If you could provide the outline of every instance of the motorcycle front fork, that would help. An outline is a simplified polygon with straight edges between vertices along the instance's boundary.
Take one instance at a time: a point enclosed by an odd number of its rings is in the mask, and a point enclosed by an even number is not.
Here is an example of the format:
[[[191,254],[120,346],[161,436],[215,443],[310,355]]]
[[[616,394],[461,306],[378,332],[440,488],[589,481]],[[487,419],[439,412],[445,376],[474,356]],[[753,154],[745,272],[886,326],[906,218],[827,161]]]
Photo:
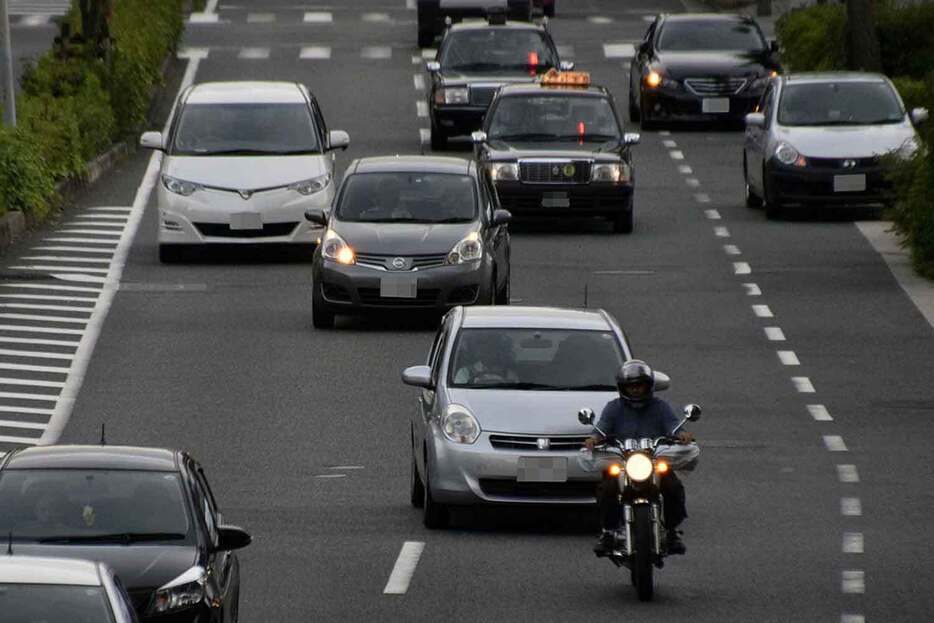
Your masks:
[[[662,544],[661,540],[662,530],[660,509],[658,504],[652,502],[651,509],[651,517],[654,540],[653,544],[654,548],[654,554],[661,557],[662,551]],[[625,542],[625,553],[628,557],[632,555],[632,526],[634,517],[632,505],[628,503],[623,504],[623,527]]]

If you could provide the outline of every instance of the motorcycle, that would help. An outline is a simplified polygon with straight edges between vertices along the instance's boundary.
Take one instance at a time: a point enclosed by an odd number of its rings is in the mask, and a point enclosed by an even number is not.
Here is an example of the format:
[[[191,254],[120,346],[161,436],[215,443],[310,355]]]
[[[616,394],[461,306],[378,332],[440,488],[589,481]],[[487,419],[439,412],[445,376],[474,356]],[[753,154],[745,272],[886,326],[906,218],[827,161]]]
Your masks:
[[[587,408],[579,410],[578,417],[581,424],[591,426],[606,439],[593,449],[606,455],[605,476],[618,478],[621,526],[613,550],[605,556],[618,567],[625,567],[630,570],[631,582],[635,588],[640,601],[651,601],[654,596],[655,585],[654,568],[662,569],[668,551],[663,520],[663,498],[660,488],[660,478],[670,470],[692,470],[698,461],[699,449],[695,444],[680,444],[675,436],[685,423],[700,420],[701,408],[694,404],[683,407],[684,418],[667,437],[618,440],[607,435],[594,424],[594,412]],[[580,464],[594,466],[593,455],[584,448]]]

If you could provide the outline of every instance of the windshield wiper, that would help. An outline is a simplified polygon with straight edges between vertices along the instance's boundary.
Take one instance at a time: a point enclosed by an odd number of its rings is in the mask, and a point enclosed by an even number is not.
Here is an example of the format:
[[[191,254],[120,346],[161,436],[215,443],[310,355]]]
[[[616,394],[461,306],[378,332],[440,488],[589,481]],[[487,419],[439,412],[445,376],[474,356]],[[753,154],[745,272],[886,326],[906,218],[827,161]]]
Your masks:
[[[227,150],[201,151],[197,151],[187,152],[200,156],[244,156],[255,155],[264,156],[293,155],[307,153],[318,153],[317,151],[305,150],[295,150],[291,151],[275,150],[247,149],[229,149]]]
[[[560,389],[560,387],[550,384],[527,382],[500,382],[496,383],[491,383],[471,384],[457,385],[460,387],[474,389],[506,389],[529,390],[537,389],[544,390]]]
[[[581,135],[564,135],[556,136],[555,140],[563,141],[572,140],[582,140],[586,142],[605,141],[614,141],[619,140],[618,136],[603,134],[587,134]]]
[[[153,532],[151,533],[121,533],[94,535],[79,535],[46,537],[38,540],[39,543],[60,544],[89,543],[99,543],[114,542],[126,544],[148,541],[162,541],[185,540],[186,534],[163,532]]]
[[[531,141],[552,140],[556,138],[554,134],[540,133],[530,133],[528,134],[507,134],[495,136],[491,136],[489,140],[500,140],[513,141],[524,140]]]
[[[553,386],[551,389],[559,391],[613,391],[617,389],[615,386],[606,384],[590,384],[588,385],[579,385]]]

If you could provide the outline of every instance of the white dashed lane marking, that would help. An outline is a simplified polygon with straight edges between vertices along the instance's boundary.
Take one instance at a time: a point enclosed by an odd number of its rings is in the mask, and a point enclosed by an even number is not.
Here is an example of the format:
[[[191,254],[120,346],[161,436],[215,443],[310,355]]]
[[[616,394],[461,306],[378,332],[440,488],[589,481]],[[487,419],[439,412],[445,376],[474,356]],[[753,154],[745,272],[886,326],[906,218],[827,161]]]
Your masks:
[[[744,283],[742,285],[746,291],[747,296],[761,296],[762,292],[758,285],[754,283]]]
[[[420,74],[413,75],[413,80],[414,88],[420,91],[424,91],[426,87],[424,75]]]
[[[768,340],[773,341],[785,341],[786,339],[784,334],[781,328],[777,327],[765,327],[764,330],[766,336]]]
[[[843,614],[841,616],[840,623],[865,623],[865,617],[860,614]]]
[[[704,211],[706,218],[713,220],[721,220],[721,215],[717,210],[713,209],[709,209]]]
[[[733,265],[734,273],[738,275],[742,275],[749,274],[752,272],[751,268],[749,264],[745,262],[734,262]]]
[[[686,175],[692,175],[693,173],[693,168],[688,165],[679,165],[678,169],[681,174]]]
[[[741,255],[741,252],[737,245],[728,244],[723,246],[724,251],[728,255],[734,256]]]
[[[709,195],[705,193],[698,193],[694,195],[695,200],[699,203],[706,204],[711,202],[711,199]]]
[[[864,538],[862,533],[858,532],[844,532],[842,543],[842,552],[846,554],[864,554]]]
[[[269,58],[271,52],[269,48],[257,47],[251,47],[247,48],[243,48],[239,51],[238,58],[246,60],[264,60]]]
[[[406,593],[410,584],[419,560],[424,550],[425,546],[425,542],[407,541],[403,545],[395,563],[389,578],[383,592],[384,594],[395,595],[402,595]]]
[[[799,393],[817,393],[813,385],[808,377],[792,377],[791,381]]]
[[[714,228],[714,232],[715,236],[722,238],[730,238],[730,233],[728,227],[718,226]]]
[[[825,435],[822,439],[827,450],[833,452],[847,452],[848,449],[842,437],[838,435]]]
[[[307,60],[326,60],[331,58],[331,48],[327,46],[304,46],[300,52],[300,59]]]
[[[815,421],[834,421],[828,410],[824,405],[818,404],[808,405],[806,406],[810,414]]]
[[[384,46],[366,46],[361,51],[361,57],[365,59],[376,60],[387,60],[391,58],[392,54],[392,48]]]
[[[858,471],[855,465],[849,464],[839,464],[835,467],[837,468],[838,478],[841,483],[851,484],[858,483],[860,479],[859,478]]]
[[[333,21],[333,15],[329,12],[305,12],[302,20],[306,23],[321,24],[332,23]]]
[[[635,54],[635,46],[631,43],[607,43],[603,45],[605,57],[613,59],[616,58],[632,58]]]
[[[426,101],[416,101],[416,113],[419,118],[426,118],[428,115],[428,105]]]
[[[276,22],[276,15],[273,13],[250,13],[247,17],[247,23],[254,24],[268,24]]]
[[[673,151],[669,151],[669,156],[674,160],[684,160],[684,155],[682,151],[678,150],[671,150]]]
[[[786,366],[799,366],[800,362],[794,351],[784,351],[777,351],[777,354],[782,364]]]
[[[862,515],[861,500],[857,497],[843,497],[841,500],[841,515],[849,517],[856,517]]]
[[[770,318],[774,317],[774,316],[768,305],[753,305],[752,308],[754,313],[757,317],[764,318]]]
[[[846,594],[863,594],[865,591],[865,573],[861,570],[844,570],[841,574],[841,591]]]

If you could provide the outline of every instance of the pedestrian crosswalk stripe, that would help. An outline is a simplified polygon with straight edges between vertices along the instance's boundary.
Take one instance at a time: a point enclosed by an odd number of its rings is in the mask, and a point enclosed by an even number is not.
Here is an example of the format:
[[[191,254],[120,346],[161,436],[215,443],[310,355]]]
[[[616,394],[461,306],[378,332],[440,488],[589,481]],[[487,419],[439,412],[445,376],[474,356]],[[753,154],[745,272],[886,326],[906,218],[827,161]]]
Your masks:
[[[635,54],[635,46],[631,43],[607,43],[603,45],[605,57],[610,58],[632,58]]]

